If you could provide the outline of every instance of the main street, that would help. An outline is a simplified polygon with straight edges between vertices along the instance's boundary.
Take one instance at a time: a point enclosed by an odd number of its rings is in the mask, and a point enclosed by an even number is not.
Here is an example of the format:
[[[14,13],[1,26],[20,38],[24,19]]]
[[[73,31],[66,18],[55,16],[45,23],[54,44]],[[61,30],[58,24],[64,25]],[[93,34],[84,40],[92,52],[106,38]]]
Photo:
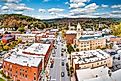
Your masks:
[[[55,59],[54,60],[53,68],[52,66],[50,69],[50,81],[70,81],[70,79],[67,73],[66,67],[67,59],[66,54],[65,53],[67,52],[63,52],[63,56],[61,56],[62,50],[61,52],[62,48],[65,48],[63,43],[60,41],[62,41],[61,34],[59,34],[57,38],[57,40],[56,47],[58,48],[54,49],[55,56],[53,58],[53,54],[51,58]],[[62,64],[62,60],[64,64],[63,66]]]

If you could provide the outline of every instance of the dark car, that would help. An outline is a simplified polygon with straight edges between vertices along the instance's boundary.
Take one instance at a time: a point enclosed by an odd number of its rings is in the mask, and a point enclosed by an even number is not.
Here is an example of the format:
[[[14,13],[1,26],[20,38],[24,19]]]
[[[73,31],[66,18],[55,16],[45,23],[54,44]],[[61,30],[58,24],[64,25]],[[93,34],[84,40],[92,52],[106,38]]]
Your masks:
[[[62,62],[62,66],[64,66],[64,62]]]
[[[64,72],[61,72],[61,77],[64,77],[65,73],[64,75]]]
[[[53,62],[50,67],[51,68],[53,68]]]
[[[63,53],[61,53],[61,56],[63,56]]]

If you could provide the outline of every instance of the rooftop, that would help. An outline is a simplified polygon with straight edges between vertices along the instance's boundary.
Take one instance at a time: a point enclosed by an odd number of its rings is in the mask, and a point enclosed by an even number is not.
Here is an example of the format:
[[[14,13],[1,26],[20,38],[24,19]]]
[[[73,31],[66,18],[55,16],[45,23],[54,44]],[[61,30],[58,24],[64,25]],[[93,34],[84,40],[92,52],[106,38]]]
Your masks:
[[[76,70],[76,74],[77,74],[78,81],[89,81],[89,79],[93,79],[95,78],[96,79],[97,77],[101,77],[105,75],[108,75],[109,68],[105,67],[98,67],[100,68],[90,69],[91,68],[88,69]],[[98,80],[94,80],[96,81]],[[104,79],[103,81],[105,81]],[[90,80],[90,81],[91,81],[92,80]]]
[[[33,66],[34,67],[38,67],[38,66],[40,63],[42,59],[42,57],[36,57],[32,55],[29,55],[23,54],[20,52],[15,52],[10,55],[12,56],[9,56],[3,60],[9,62],[16,64],[24,66],[29,66],[29,67]]]
[[[36,34],[15,34],[15,36],[36,36]]]
[[[95,34],[93,35],[83,35],[78,39],[81,40],[91,40],[99,38],[102,38],[102,35],[100,34]]]
[[[25,52],[35,54],[45,55],[47,52],[50,46],[50,44],[43,44],[39,43],[35,43],[33,44],[22,52]]]
[[[57,29],[52,29],[49,31],[54,32],[60,31]]]
[[[93,78],[85,80],[82,81],[121,81],[121,76],[120,78],[121,74],[121,69],[119,70],[118,70],[114,72],[112,72],[111,78],[110,76],[105,74],[102,76],[96,77],[98,78]]]
[[[74,30],[70,30],[66,31],[66,34],[76,34],[78,33]]]
[[[96,50],[83,51],[77,52],[72,53],[73,57],[77,59],[74,59],[75,64],[79,64],[78,63],[80,64],[93,62],[106,59],[110,57],[110,54],[107,53],[101,50],[98,49]]]

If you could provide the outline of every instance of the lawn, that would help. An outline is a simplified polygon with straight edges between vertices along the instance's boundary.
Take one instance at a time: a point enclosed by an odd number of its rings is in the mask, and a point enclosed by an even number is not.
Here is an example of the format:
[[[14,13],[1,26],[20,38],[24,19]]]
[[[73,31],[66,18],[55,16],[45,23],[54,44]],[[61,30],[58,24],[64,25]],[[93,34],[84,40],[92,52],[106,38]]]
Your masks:
[[[0,78],[0,81],[6,81],[4,79]]]

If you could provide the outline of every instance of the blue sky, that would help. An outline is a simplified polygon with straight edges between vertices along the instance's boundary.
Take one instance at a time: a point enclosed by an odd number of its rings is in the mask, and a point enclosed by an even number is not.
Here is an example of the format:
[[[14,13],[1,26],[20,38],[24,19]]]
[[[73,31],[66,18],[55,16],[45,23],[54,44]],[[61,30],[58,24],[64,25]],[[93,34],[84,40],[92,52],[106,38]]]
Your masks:
[[[116,1],[112,0],[0,0],[0,14],[7,14],[11,13],[22,14],[34,17],[41,19],[45,19],[58,18],[67,17],[71,18],[86,17],[107,17],[105,18],[110,17],[121,17],[121,0],[114,0]]]

